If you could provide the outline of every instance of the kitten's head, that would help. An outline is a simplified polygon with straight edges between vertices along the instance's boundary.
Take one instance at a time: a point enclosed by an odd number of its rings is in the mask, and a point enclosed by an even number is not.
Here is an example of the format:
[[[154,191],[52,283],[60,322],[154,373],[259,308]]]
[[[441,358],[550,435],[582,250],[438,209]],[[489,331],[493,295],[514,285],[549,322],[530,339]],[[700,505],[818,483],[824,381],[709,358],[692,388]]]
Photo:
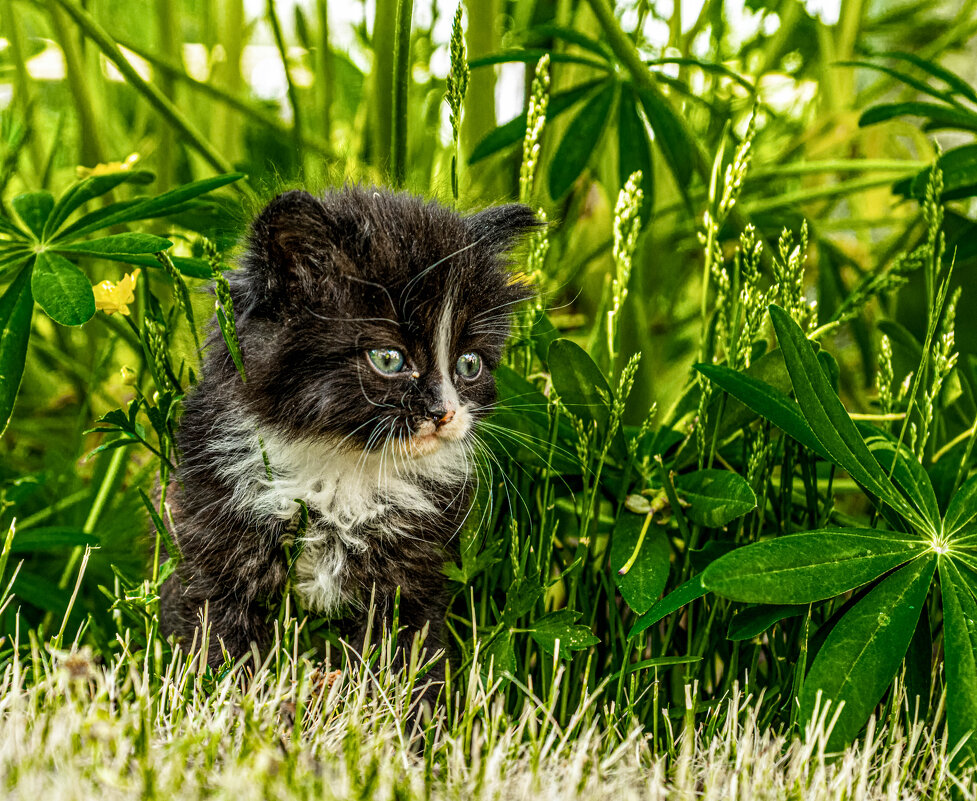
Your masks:
[[[241,266],[230,279],[247,375],[242,397],[261,420],[289,437],[316,438],[371,452],[393,447],[401,456],[422,457],[462,443],[495,398],[493,371],[501,357],[514,307],[531,294],[527,283],[510,270],[507,254],[520,236],[538,225],[531,209],[521,205],[503,205],[469,216],[407,194],[349,187],[318,197],[296,190],[276,197],[254,221]],[[223,358],[225,380],[236,380]]]

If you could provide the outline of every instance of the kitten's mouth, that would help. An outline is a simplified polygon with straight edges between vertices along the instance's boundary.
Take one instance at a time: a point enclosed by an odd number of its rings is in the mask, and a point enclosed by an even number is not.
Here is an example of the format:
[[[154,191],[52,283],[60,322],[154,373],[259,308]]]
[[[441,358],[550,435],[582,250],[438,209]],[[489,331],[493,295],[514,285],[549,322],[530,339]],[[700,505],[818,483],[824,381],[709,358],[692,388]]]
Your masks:
[[[450,422],[438,428],[431,420],[424,420],[411,435],[401,440],[405,454],[412,458],[418,458],[430,455],[435,453],[447,445],[461,440],[467,432],[469,425],[467,414],[460,413]]]

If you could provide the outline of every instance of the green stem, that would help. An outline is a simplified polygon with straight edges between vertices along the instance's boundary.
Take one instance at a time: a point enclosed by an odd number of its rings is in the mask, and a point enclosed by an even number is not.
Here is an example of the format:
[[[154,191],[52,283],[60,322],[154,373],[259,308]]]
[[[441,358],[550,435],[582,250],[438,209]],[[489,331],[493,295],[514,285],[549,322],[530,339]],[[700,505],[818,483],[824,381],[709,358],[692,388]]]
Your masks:
[[[83,533],[92,534],[118,478],[120,472],[123,468],[126,452],[125,448],[117,448],[113,454],[83,527]],[[77,561],[81,556],[84,549],[83,546],[75,546],[59,581],[59,588],[64,589]]]
[[[394,185],[403,188],[406,179],[407,165],[408,93],[410,82],[410,41],[413,0],[398,0],[396,14],[392,107],[391,169]]]
[[[291,132],[301,173],[304,169],[301,160],[302,154],[302,133],[301,114],[296,87],[288,61],[287,49],[279,20],[274,6],[276,0],[267,0],[266,12],[282,63],[287,85],[287,92],[293,116]]]
[[[144,80],[124,56],[116,44],[90,14],[70,0],[55,0],[72,18],[86,36],[94,42],[104,54],[118,69],[130,85],[148,101],[167,122],[175,128],[187,139],[190,146],[194,149],[217,171],[221,173],[233,172],[233,167],[202,135],[182,112],[154,85]],[[247,192],[239,182],[236,186],[242,192]]]

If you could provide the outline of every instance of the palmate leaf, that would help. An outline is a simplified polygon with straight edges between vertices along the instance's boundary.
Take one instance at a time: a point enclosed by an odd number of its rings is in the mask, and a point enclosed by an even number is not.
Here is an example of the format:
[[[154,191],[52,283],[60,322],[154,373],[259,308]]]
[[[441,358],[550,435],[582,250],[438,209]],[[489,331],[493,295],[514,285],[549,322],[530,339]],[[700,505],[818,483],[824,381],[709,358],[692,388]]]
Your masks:
[[[920,530],[932,536],[937,529],[896,489],[866,445],[837,395],[832,389],[809,342],[801,329],[785,310],[772,304],[769,310],[797,400],[802,413],[824,450],[836,464],[846,470],[855,480],[881,499]]]
[[[805,447],[830,461],[830,458],[804,417],[797,402],[765,381],[722,365],[704,364],[697,364],[693,367],[730,395],[756,413],[768,420]]]
[[[182,185],[162,194],[142,200],[136,203],[101,214],[97,212],[89,215],[87,224],[80,227],[72,226],[64,232],[64,236],[79,237],[115,225],[132,222],[164,215],[183,206],[190,200],[234,182],[243,177],[244,173],[227,173]]]
[[[826,744],[829,751],[839,751],[853,741],[878,703],[904,658],[926,600],[936,566],[936,554],[930,554],[909,563],[886,578],[850,609],[832,630],[819,651],[806,677],[800,697],[801,719],[805,724],[812,719],[821,692],[821,706],[830,699],[832,713],[844,703]]]
[[[11,416],[24,371],[32,321],[33,305],[30,287],[31,265],[22,269],[0,298],[0,436],[4,432]]]
[[[31,287],[34,298],[44,311],[57,322],[69,326],[77,326],[89,321],[96,311],[92,286],[83,272],[71,262],[56,253],[46,251],[38,254],[32,273]]]
[[[605,82],[577,113],[566,129],[550,164],[549,175],[549,194],[554,199],[561,198],[570,188],[586,167],[596,152],[603,133],[609,123],[611,114],[619,89],[618,81],[612,79]]]
[[[708,590],[735,601],[768,604],[806,604],[831,598],[858,587],[923,554],[928,545],[915,539],[899,539],[897,533],[855,528],[828,528],[793,534],[739,548],[712,562],[702,574],[702,583]]]
[[[948,746],[951,751],[965,736],[969,738],[955,759],[954,767],[977,764],[977,652],[977,604],[967,583],[951,559],[940,556],[939,567],[943,614],[944,640],[944,665],[947,689],[947,722],[949,741]]]
[[[488,133],[473,149],[469,159],[469,164],[474,164],[507,147],[523,140],[526,130],[527,116],[524,111],[521,115]],[[547,119],[551,120],[565,112],[586,97],[598,87],[606,82],[607,78],[599,78],[581,84],[565,91],[555,93],[551,96],[547,109]]]
[[[962,484],[949,503],[944,520],[944,535],[948,537],[956,533],[970,522],[977,514],[977,476],[973,476]]]
[[[151,182],[154,177],[153,173],[142,170],[126,170],[104,175],[91,176],[68,187],[57,202],[43,229],[43,238],[48,239],[54,235],[74,211],[92,199],[102,196],[124,183],[145,184]]]
[[[16,214],[36,239],[40,240],[45,224],[51,213],[54,206],[54,197],[48,192],[35,192],[18,195],[12,199],[11,204]]]

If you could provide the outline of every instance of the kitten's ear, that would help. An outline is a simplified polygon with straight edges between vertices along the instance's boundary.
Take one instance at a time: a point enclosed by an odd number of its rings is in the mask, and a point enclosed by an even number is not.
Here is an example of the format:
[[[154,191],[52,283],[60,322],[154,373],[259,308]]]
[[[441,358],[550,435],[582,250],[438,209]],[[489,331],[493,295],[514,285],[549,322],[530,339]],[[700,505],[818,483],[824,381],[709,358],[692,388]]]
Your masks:
[[[508,251],[514,247],[522,236],[544,225],[530,207],[522,204],[508,204],[492,207],[468,217],[465,221],[473,243],[477,243],[500,254]]]
[[[321,240],[324,225],[322,201],[303,190],[292,190],[279,195],[270,202],[252,223],[249,238],[249,250],[254,266],[259,268],[268,282],[268,288],[273,291],[285,289],[293,282],[304,282],[309,280],[309,260],[314,257],[316,242]]]

